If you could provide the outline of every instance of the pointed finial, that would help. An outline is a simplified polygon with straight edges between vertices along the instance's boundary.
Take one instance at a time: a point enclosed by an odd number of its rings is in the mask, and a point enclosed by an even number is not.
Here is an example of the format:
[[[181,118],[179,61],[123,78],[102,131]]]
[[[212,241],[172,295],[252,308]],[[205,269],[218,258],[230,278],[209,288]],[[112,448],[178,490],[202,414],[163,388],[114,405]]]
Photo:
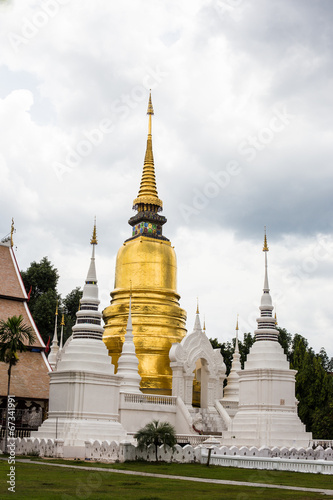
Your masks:
[[[238,336],[239,327],[238,326],[238,320],[239,314],[237,314],[236,331],[235,346],[234,353],[239,353]]]
[[[204,315],[203,331],[203,333],[206,333],[205,316]]]
[[[94,223],[94,227],[92,237],[90,243],[91,244],[96,245],[98,244],[97,240],[96,225],[96,218],[95,216]]]
[[[163,203],[158,197],[156,183],[152,145],[152,117],[154,114],[151,97],[151,93],[150,92],[147,113],[149,117],[148,124],[148,131],[147,144],[141,181],[138,196],[133,201],[133,209],[137,210],[141,212],[149,210],[156,212],[162,211]]]
[[[132,295],[132,280],[130,280],[130,298]]]
[[[277,317],[277,315],[275,311],[275,317],[274,315],[275,322],[275,326],[279,325],[278,324]]]
[[[13,242],[13,233],[15,232],[14,223],[14,218],[12,218],[11,227],[11,231],[10,235],[11,233],[10,239],[11,243],[11,247],[13,247],[14,243]]]
[[[197,298],[197,305],[196,314],[199,314],[199,305],[198,296]]]
[[[55,315],[58,316],[58,299],[56,302],[56,308]]]
[[[264,244],[263,251],[265,252],[269,251],[269,249],[267,243],[266,228],[266,226],[264,226]]]
[[[147,115],[154,115],[153,104],[152,106],[151,92],[151,88],[150,90],[148,106]]]
[[[60,326],[65,326],[64,315],[65,314],[62,314],[62,318]]]

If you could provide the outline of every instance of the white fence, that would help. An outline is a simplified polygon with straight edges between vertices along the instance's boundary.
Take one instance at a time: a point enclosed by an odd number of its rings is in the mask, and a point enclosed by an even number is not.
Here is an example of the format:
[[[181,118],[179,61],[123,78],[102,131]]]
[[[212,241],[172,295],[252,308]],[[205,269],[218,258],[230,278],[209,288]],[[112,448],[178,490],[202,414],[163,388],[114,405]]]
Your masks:
[[[177,398],[172,396],[150,395],[125,393],[121,395],[124,403],[133,403],[166,405],[176,406],[176,402]]]
[[[333,474],[333,448],[324,449],[320,446],[315,449],[311,448],[273,448],[263,447],[259,448],[253,447],[242,447],[210,446],[208,442],[197,446],[192,446],[188,444],[182,447],[178,443],[174,449],[162,446],[158,447],[158,459],[162,461],[182,463],[207,463],[208,451],[210,451],[210,461],[212,465],[237,467],[242,468],[276,470],[328,474]],[[155,461],[155,448],[152,444],[147,449],[139,450],[133,443],[127,442],[103,441],[91,440],[85,442],[85,448],[83,448],[83,456],[88,460],[108,462],[131,460],[140,460]],[[64,446],[64,440],[30,438],[16,438],[16,455],[36,455],[61,458],[65,456],[75,458],[75,449],[68,447]]]
[[[333,462],[329,462],[324,460],[309,460],[299,459],[277,458],[270,458],[235,456],[227,456],[211,455],[210,460],[210,464],[219,466],[236,467],[250,469],[260,469],[271,470],[288,471],[310,473],[333,474]],[[201,456],[201,463],[207,463],[208,457],[208,449],[203,449]]]

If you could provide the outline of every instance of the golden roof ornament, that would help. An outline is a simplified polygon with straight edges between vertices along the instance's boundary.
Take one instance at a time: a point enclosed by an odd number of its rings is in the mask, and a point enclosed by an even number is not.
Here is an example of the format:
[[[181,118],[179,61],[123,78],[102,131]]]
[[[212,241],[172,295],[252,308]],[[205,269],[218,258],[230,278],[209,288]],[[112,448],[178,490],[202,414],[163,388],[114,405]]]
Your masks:
[[[13,235],[15,231],[14,224],[14,218],[12,218],[11,227],[10,237],[11,247],[15,246],[14,245],[13,240]]]
[[[237,313],[237,317],[236,328],[237,332],[239,330],[238,323],[238,319],[239,315]]]
[[[265,225],[264,232],[265,230],[264,235],[264,242],[263,251],[265,252],[269,251],[269,249],[267,243],[266,228],[266,227]]]
[[[199,314],[199,301],[197,296],[197,305],[196,314]]]
[[[151,89],[150,92],[148,106],[147,115],[154,115],[154,112],[152,103],[151,94]],[[148,133],[151,134],[151,127]]]
[[[97,240],[96,225],[96,218],[95,216],[94,227],[92,237],[90,243],[91,244],[96,245],[98,244]]]
[[[62,318],[60,326],[65,326],[64,315],[65,314],[62,314]]]
[[[56,308],[55,315],[58,316],[58,299],[56,302]]]
[[[148,210],[153,211],[161,211],[164,203],[158,198],[158,194],[156,184],[153,153],[152,148],[152,117],[154,113],[151,96],[151,92],[150,91],[147,114],[149,116],[148,127],[148,133],[147,144],[141,181],[138,196],[133,202],[133,208],[142,211]]]

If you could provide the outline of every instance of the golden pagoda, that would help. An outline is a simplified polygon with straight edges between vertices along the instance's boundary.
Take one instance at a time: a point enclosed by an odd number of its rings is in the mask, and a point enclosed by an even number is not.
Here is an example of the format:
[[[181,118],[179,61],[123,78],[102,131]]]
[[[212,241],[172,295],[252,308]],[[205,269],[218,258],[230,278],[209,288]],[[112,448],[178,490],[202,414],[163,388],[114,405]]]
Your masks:
[[[172,383],[172,372],[170,366],[169,351],[173,343],[180,342],[186,333],[186,312],[178,306],[180,297],[177,293],[177,266],[175,252],[170,242],[162,233],[162,227],[168,220],[160,214],[163,204],[159,198],[156,186],[152,141],[152,117],[154,113],[150,94],[147,113],[149,118],[147,145],[141,182],[138,196],[133,203],[133,209],[138,212],[128,221],[132,228],[132,237],[126,240],[118,251],[115,275],[115,288],[111,295],[111,304],[103,312],[105,327],[103,338],[116,370],[126,332],[126,327],[129,311],[130,295],[132,299],[132,316],[134,343],[139,363],[139,373],[141,377],[141,391],[148,393],[171,395]]]

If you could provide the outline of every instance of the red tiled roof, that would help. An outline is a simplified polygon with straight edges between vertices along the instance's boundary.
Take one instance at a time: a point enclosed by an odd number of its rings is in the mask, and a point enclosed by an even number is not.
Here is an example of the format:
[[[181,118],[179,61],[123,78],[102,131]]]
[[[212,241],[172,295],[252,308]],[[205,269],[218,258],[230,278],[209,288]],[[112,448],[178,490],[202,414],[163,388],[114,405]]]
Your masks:
[[[12,248],[4,244],[0,244],[0,295],[4,296],[8,296],[20,299],[26,299],[27,297],[22,280],[16,261]]]
[[[22,315],[24,319],[24,323],[33,329],[35,337],[35,341],[32,347],[44,348],[45,346],[32,317],[27,304],[27,296],[13,250],[9,245],[0,243],[0,319],[6,321],[9,317]],[[48,399],[49,395],[49,378],[48,373],[51,369],[44,353],[29,351],[18,353],[19,360],[16,366],[12,367],[11,386],[10,393],[18,397],[41,399]],[[4,363],[0,362],[0,396],[6,396],[8,379],[7,375],[8,365]]]

